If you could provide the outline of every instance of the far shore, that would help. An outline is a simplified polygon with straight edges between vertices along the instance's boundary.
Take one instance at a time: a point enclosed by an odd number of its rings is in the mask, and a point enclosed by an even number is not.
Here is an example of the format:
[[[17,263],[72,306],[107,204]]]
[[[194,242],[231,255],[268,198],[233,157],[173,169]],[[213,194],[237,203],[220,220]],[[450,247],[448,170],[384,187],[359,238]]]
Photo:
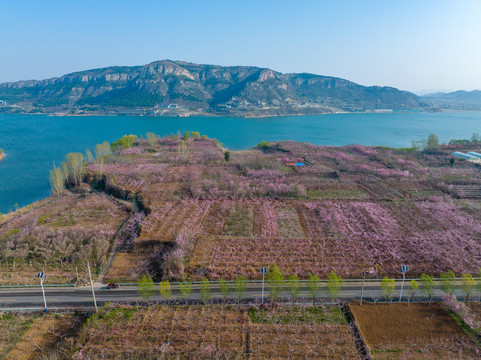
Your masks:
[[[243,118],[250,119],[279,117],[298,116],[321,115],[348,114],[397,114],[401,113],[406,114],[413,113],[413,111],[388,111],[384,112],[368,111],[364,111],[354,112],[338,110],[339,111],[325,112],[319,112],[307,113],[301,112],[270,114],[269,113],[263,114],[246,112],[245,114],[233,113],[234,114],[222,113],[188,112],[171,113],[163,114],[138,114],[114,113],[92,112],[77,113],[57,112],[17,112],[9,115],[19,114],[20,115],[43,115],[59,117],[70,116],[80,117],[97,116],[135,116],[156,117],[160,118],[167,117],[222,117]],[[420,112],[433,113],[476,113],[481,112],[481,110],[466,110],[444,109],[439,109],[435,111],[422,111]],[[10,113],[2,113],[6,115]]]

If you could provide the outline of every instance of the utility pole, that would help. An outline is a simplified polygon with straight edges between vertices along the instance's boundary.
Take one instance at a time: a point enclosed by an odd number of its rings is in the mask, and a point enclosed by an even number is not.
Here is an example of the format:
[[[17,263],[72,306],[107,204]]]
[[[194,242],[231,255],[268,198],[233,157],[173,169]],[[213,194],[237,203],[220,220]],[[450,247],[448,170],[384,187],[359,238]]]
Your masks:
[[[361,291],[360,304],[361,306],[362,304],[363,299],[364,285],[365,281],[366,271],[363,271],[363,278]]]
[[[92,280],[90,268],[89,261],[87,261],[89,277],[90,281],[91,289],[94,302],[96,312],[98,312],[98,309],[95,294]]]

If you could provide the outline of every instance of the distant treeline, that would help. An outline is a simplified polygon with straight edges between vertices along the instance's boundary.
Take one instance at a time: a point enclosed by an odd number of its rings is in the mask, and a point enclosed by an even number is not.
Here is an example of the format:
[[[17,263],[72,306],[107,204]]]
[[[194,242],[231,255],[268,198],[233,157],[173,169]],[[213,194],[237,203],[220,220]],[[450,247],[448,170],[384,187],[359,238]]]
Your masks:
[[[450,145],[455,144],[476,144],[481,143],[481,137],[479,133],[473,133],[471,139],[451,139],[449,142]]]

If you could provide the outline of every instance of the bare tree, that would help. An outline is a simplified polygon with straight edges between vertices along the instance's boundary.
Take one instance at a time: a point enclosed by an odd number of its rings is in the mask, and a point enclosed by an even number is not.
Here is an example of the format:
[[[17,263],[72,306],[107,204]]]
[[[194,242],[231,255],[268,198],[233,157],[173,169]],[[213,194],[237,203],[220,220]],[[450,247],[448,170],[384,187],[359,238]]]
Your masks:
[[[85,170],[85,161],[82,153],[70,153],[65,156],[66,162],[65,160],[67,172],[66,174],[67,176],[67,181],[69,185],[77,186],[81,184]]]
[[[55,162],[54,164],[54,168],[50,171],[49,180],[53,194],[57,195],[58,196],[62,196],[64,192],[65,188],[65,175],[63,169],[55,166]]]
[[[145,137],[151,147],[154,147],[158,137],[155,133],[151,132],[147,132]]]

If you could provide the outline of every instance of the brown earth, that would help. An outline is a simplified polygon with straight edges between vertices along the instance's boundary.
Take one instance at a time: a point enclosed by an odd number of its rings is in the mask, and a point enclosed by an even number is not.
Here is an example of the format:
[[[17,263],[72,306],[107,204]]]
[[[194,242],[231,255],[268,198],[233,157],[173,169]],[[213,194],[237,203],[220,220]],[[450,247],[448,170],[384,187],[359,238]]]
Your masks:
[[[475,313],[477,322],[478,321],[481,321],[481,303],[477,302],[469,302],[471,303],[466,303],[466,304],[473,313]]]
[[[361,305],[352,303],[350,307],[365,343],[372,352],[374,359],[479,359],[481,355],[480,351],[437,302],[430,305],[426,303],[408,305],[404,304],[365,304]]]
[[[5,360],[31,360],[38,359],[40,355],[47,350],[55,346],[61,337],[68,333],[75,319],[70,315],[65,316],[45,315],[35,319],[33,323],[26,332],[21,339],[10,352],[6,355]]]
[[[78,348],[86,359],[154,358],[165,359],[343,359],[360,359],[351,330],[347,324],[324,322],[320,324],[294,320],[287,323],[252,323],[246,309],[226,306],[152,306],[154,307],[136,309],[130,308],[117,309],[100,315],[99,319],[94,318],[81,332]],[[272,310],[277,313],[282,309]]]
[[[105,280],[107,282],[127,282],[135,279],[136,273],[137,275],[136,269],[142,261],[149,259],[151,254],[148,252],[134,252],[130,253],[117,253],[111,267]]]

